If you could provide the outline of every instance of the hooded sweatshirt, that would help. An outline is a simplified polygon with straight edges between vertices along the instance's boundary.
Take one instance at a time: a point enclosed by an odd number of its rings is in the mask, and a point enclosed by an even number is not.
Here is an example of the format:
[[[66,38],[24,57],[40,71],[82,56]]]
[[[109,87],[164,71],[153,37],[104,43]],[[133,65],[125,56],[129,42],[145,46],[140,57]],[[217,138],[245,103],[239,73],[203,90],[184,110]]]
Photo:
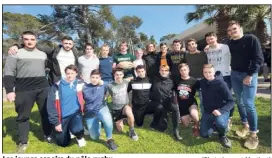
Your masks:
[[[158,75],[158,69],[156,61],[157,61],[157,54],[154,52],[149,52],[147,55],[143,56],[144,61],[145,59],[146,67],[147,75],[149,78],[153,78],[153,77]]]
[[[85,112],[91,115],[91,116],[95,116],[98,114],[99,110],[103,108],[106,104],[105,103],[104,97],[106,92],[106,88],[105,85],[93,85],[90,83],[91,84],[86,84],[83,88],[83,97],[85,101],[85,105],[84,106]]]
[[[211,113],[215,110],[219,110],[221,113],[228,112],[234,107],[234,100],[232,96],[232,94],[228,87],[226,83],[224,82],[223,77],[221,72],[217,71],[215,75],[215,79],[210,81],[204,78],[205,79],[200,80],[200,87],[202,91],[203,105],[205,112]]]

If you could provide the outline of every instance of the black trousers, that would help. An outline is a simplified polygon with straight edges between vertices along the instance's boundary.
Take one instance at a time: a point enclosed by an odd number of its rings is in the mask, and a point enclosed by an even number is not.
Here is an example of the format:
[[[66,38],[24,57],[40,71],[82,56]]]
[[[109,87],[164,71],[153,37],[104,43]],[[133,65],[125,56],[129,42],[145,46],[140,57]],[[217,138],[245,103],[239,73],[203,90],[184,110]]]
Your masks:
[[[47,102],[47,98],[49,90],[49,87],[45,88],[44,88],[32,90],[28,91],[16,92],[15,105],[15,109],[17,113],[16,124],[17,122],[18,132],[18,137],[19,135],[18,143],[27,143],[28,141],[29,125],[29,120],[31,113],[31,111],[35,102],[37,103],[41,118],[41,123],[43,131],[46,136],[50,135],[52,131],[52,126],[49,122],[47,110],[46,106]]]
[[[144,104],[133,104],[133,108],[132,109],[134,116],[135,122],[137,126],[142,126],[144,122],[144,119],[145,115],[150,114],[154,114],[152,124],[151,122],[151,126],[157,126],[159,124],[160,116],[162,115],[163,107],[157,105],[159,104],[153,101],[150,101]]]

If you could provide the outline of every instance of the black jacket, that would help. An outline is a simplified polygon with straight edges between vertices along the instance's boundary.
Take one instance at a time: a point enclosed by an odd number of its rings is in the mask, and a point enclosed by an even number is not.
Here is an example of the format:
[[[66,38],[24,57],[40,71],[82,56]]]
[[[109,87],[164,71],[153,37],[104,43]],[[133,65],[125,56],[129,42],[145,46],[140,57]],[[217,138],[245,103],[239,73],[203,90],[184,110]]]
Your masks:
[[[129,93],[132,89],[132,103],[133,105],[142,104],[146,104],[149,100],[150,91],[151,85],[152,85],[147,77],[145,78],[143,78],[137,77],[129,83],[128,87],[128,91]]]
[[[153,78],[153,77],[158,75],[158,69],[157,65],[158,66],[156,62],[157,62],[157,54],[154,52],[149,52],[147,55],[143,56],[143,58],[146,64],[146,69],[147,75],[149,78]]]
[[[150,99],[156,102],[162,103],[166,101],[167,100],[171,100],[172,98],[174,86],[172,79],[168,78],[160,77],[162,76],[158,76],[156,77],[155,77],[152,83],[152,86],[150,94]]]
[[[172,69],[172,63],[171,56],[169,52],[167,52],[166,57],[167,63],[170,69],[171,71]],[[161,60],[162,52],[159,52],[157,56],[157,69],[158,67],[157,71],[159,74],[159,69],[161,65],[159,64],[161,63],[160,60]]]
[[[225,112],[229,112],[234,106],[234,100],[232,96],[232,94],[228,87],[226,83],[224,82],[223,77],[220,71],[217,71],[215,75],[215,79],[211,81],[206,80],[205,78],[201,80],[200,81],[200,86],[202,93],[203,101],[203,105],[205,112],[211,113],[215,110],[217,109],[218,110],[222,113]]]

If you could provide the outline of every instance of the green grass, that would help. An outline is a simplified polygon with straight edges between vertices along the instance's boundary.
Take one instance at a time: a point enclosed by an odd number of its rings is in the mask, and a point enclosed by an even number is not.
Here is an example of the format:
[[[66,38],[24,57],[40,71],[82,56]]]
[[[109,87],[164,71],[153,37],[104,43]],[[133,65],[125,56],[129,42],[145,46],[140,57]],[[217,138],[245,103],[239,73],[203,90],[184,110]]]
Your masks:
[[[270,114],[271,108],[269,99],[257,98],[256,101],[256,105],[258,113],[258,123],[260,132],[258,134],[260,142],[259,147],[255,150],[248,150],[243,147],[244,140],[235,136],[234,131],[241,127],[241,124],[237,108],[236,108],[233,120],[233,125],[232,130],[227,134],[232,142],[232,148],[230,149],[225,148],[219,143],[217,135],[213,135],[210,139],[194,138],[191,133],[192,129],[181,126],[181,134],[183,137],[183,141],[175,141],[172,134],[171,122],[167,130],[165,133],[153,131],[148,127],[151,122],[151,116],[146,116],[144,127],[140,128],[136,127],[136,131],[139,136],[139,140],[136,142],[132,141],[128,136],[128,125],[125,126],[125,133],[118,133],[115,129],[113,136],[119,147],[115,153],[267,153],[271,152],[271,116]],[[72,140],[71,145],[64,148],[53,144],[49,144],[43,141],[43,134],[40,125],[40,118],[37,110],[37,106],[35,106],[32,111],[30,124],[29,141],[29,146],[26,153],[111,153],[104,144],[105,140],[105,134],[102,129],[100,141],[92,141],[89,136],[84,136],[87,141],[87,146],[83,148],[78,148],[76,140]],[[3,153],[16,153],[16,125],[15,121],[16,115],[14,107],[12,104],[4,103],[3,114]]]

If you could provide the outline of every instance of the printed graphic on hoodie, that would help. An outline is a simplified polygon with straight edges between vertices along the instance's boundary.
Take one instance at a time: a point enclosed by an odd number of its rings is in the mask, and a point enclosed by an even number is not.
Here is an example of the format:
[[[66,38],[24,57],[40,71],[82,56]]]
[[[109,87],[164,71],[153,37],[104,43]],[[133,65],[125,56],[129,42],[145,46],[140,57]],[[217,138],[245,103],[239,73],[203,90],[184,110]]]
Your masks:
[[[223,75],[224,76],[229,76],[230,74],[230,62],[231,58],[230,51],[228,46],[224,44],[218,44],[217,48],[212,49],[212,48],[209,49],[207,53],[208,63],[213,65],[216,71],[220,71]]]

